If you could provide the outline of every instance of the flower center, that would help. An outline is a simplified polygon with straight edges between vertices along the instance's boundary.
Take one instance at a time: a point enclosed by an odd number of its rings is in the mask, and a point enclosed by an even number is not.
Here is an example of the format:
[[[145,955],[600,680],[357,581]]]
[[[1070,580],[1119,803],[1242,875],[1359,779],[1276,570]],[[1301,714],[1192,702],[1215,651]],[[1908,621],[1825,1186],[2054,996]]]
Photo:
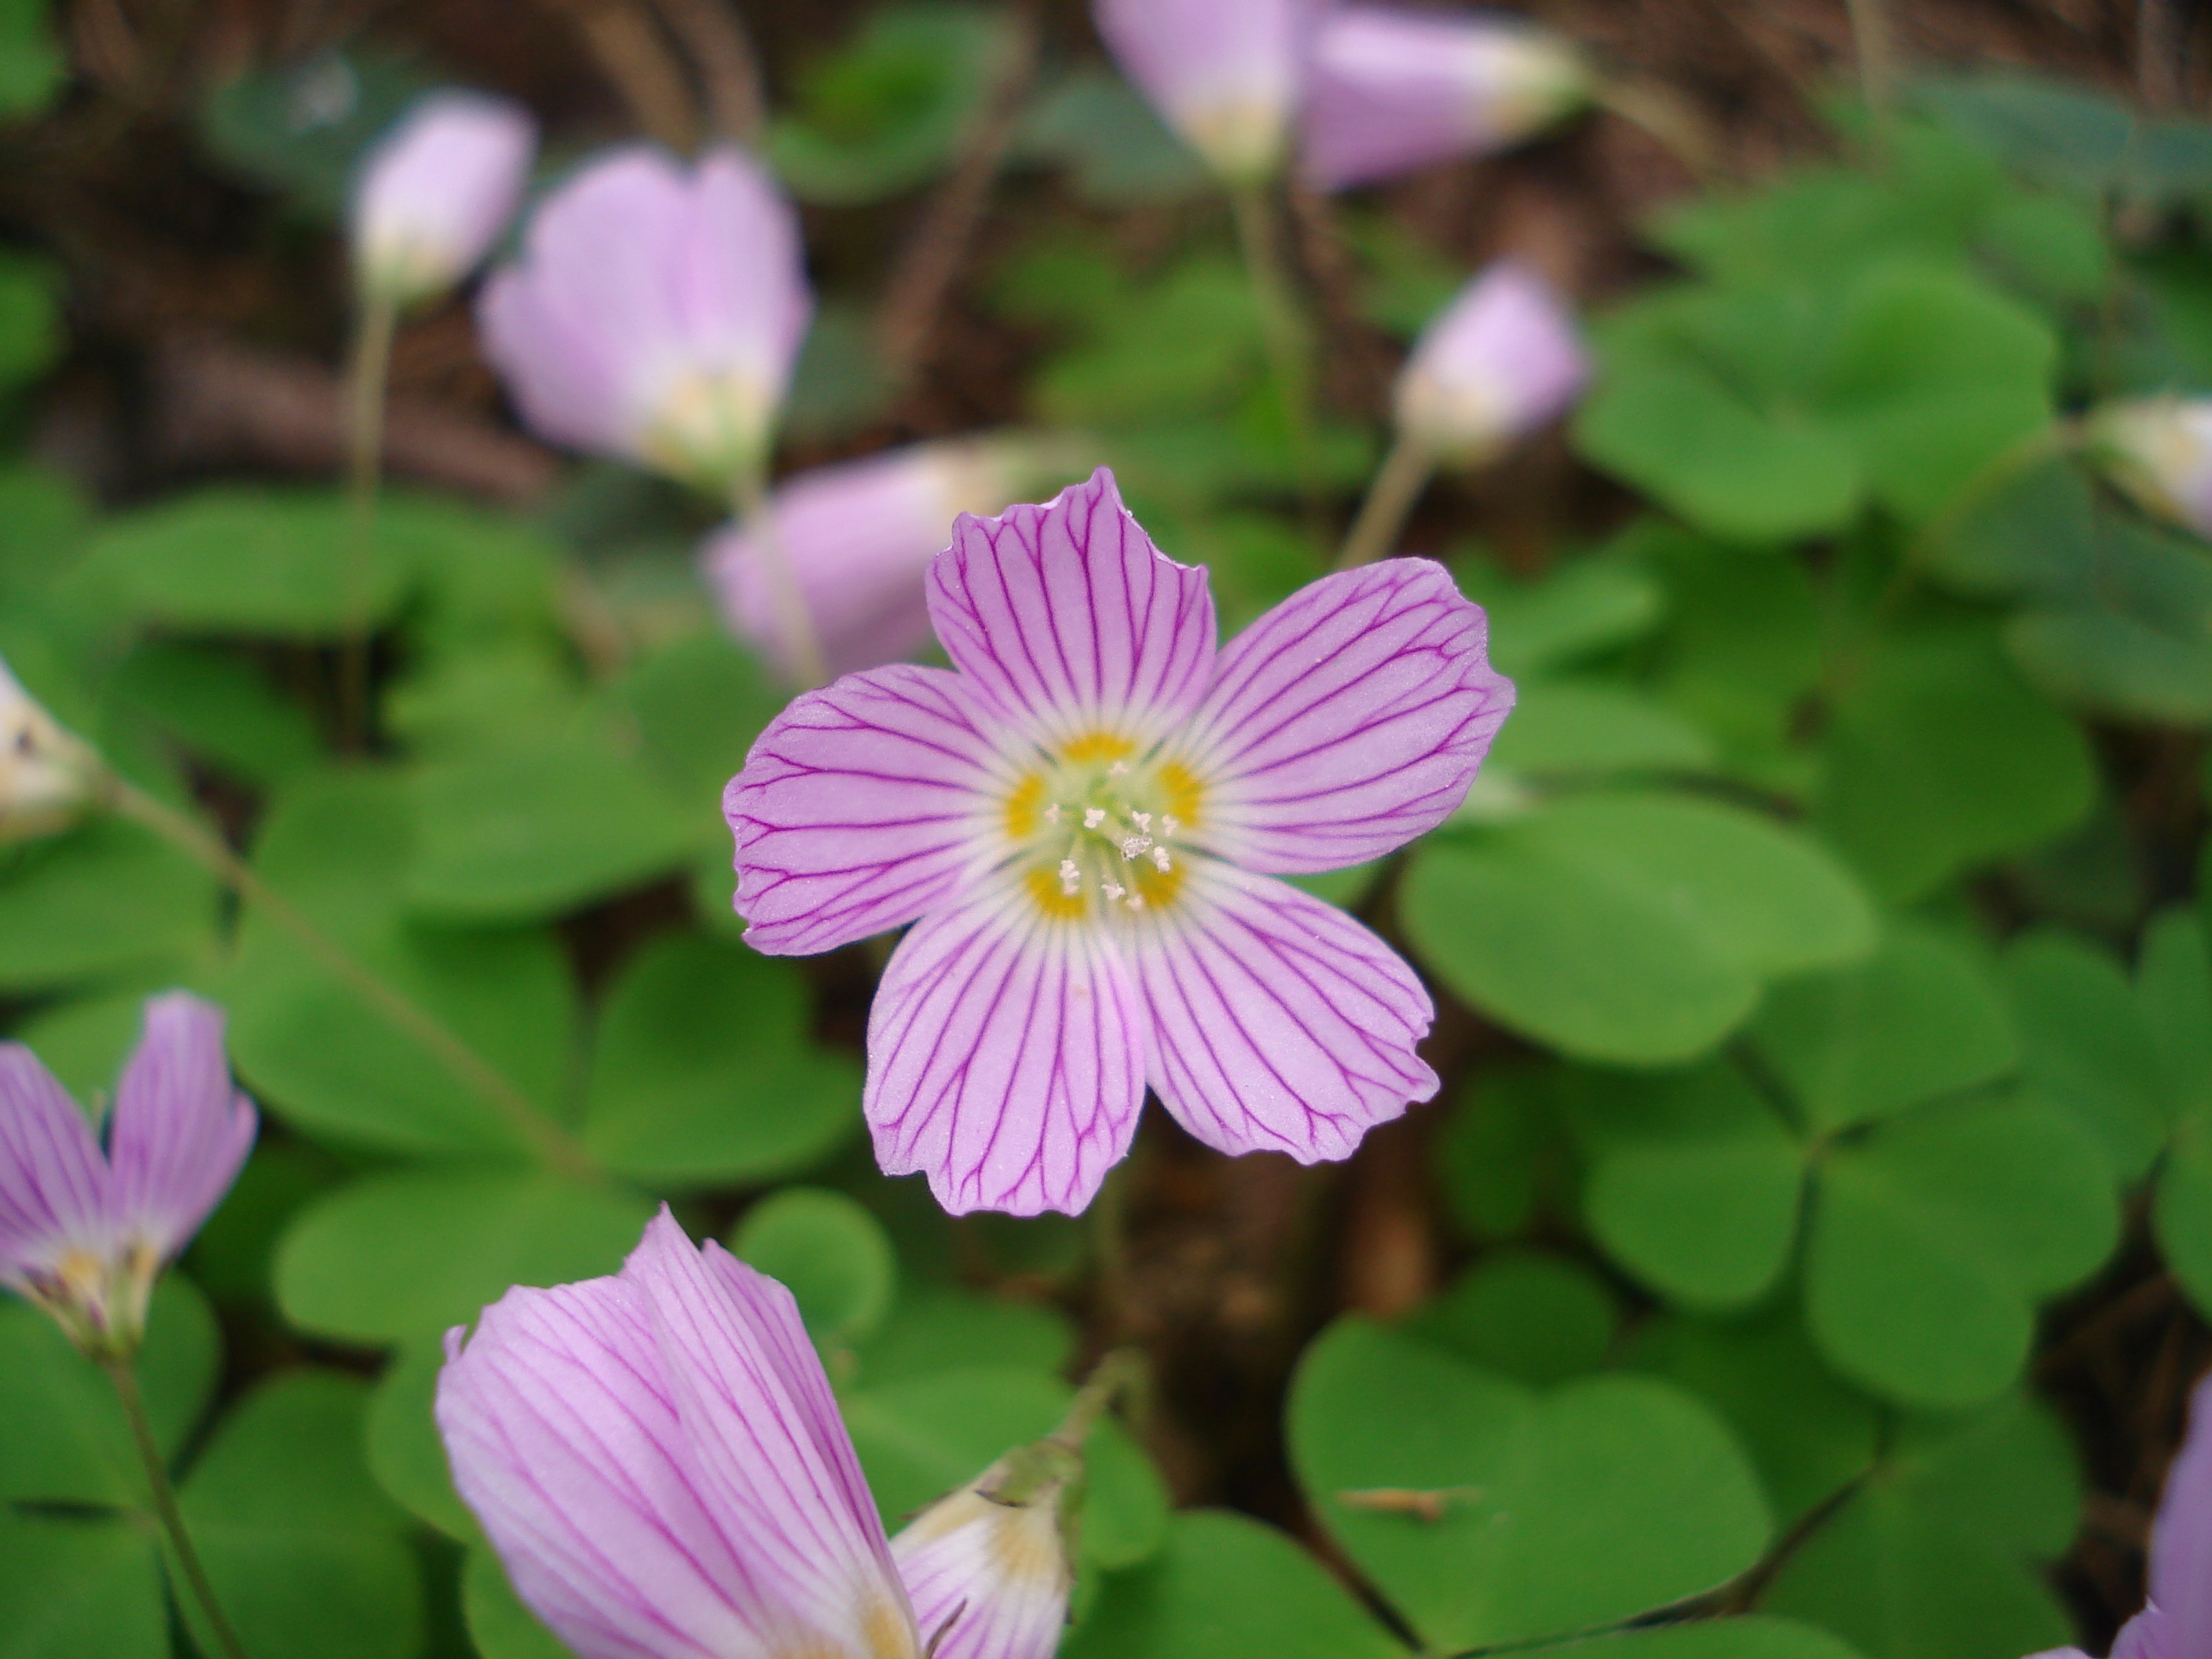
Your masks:
[[[1083,736],[1039,758],[1041,763],[1024,775],[1006,801],[1006,828],[1019,859],[1028,865],[1024,884],[1047,915],[1072,918],[1093,913],[1136,912],[1171,903],[1182,884],[1185,840],[1199,823],[1202,791],[1199,781],[1182,763],[1140,752],[1133,740],[1103,732]]]

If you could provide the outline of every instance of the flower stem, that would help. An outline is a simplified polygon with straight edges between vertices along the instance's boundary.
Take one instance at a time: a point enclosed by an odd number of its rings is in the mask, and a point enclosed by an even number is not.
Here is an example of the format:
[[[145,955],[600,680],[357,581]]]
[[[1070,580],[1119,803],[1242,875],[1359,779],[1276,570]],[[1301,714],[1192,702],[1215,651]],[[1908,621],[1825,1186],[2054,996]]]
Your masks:
[[[1142,1381],[1146,1369],[1141,1353],[1133,1347],[1111,1349],[1098,1360],[1080,1388],[1062,1420],[1048,1438],[1079,1452],[1097,1419],[1119,1399],[1134,1391]]]
[[[362,301],[349,366],[346,392],[347,484],[351,509],[344,587],[345,635],[342,647],[340,697],[342,726],[351,744],[365,745],[369,726],[370,625],[368,615],[375,550],[375,513],[382,470],[385,409],[390,363],[398,308],[392,295],[371,288]]]
[[[1893,87],[1893,63],[1885,0],[1846,0],[1863,99],[1879,140],[1886,132]]]
[[[766,568],[779,628],[787,649],[791,668],[801,690],[819,688],[830,680],[825,657],[805,597],[782,545],[758,471],[749,470],[739,476],[735,489],[735,506],[740,518],[750,532]]]
[[[1286,266],[1272,196],[1265,184],[1251,183],[1232,186],[1228,196],[1258,314],[1263,349],[1284,413],[1300,489],[1310,513],[1319,510],[1318,480],[1316,475],[1313,389],[1308,333]]]
[[[1334,568],[1344,571],[1373,562],[1387,554],[1395,544],[1408,515],[1435,471],[1435,458],[1427,447],[1401,432],[1395,440],[1339,552]]]
[[[244,902],[256,906],[399,1030],[490,1103],[546,1164],[572,1175],[596,1178],[597,1169],[574,1140],[536,1108],[507,1078],[435,1016],[367,967],[275,890],[222,840],[185,815],[147,793],[111,771],[102,781],[102,797],[113,810],[160,836],[206,868]]]
[[[246,1659],[245,1650],[217,1601],[186,1528],[129,1358],[113,1355],[100,1361],[114,1384],[148,1480],[157,1518],[167,1536],[184,1577],[224,1659]]]

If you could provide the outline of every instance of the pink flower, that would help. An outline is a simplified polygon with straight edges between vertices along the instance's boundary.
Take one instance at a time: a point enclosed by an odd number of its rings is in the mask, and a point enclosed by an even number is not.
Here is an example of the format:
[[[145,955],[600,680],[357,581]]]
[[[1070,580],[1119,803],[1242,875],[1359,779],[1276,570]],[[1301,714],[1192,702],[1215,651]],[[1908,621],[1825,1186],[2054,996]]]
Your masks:
[[[520,1597],[583,1659],[700,1659],[805,1655],[811,1659],[919,1659],[933,1644],[937,1659],[1048,1659],[1065,1620],[1066,1566],[1058,1550],[1027,1551],[1035,1516],[969,1513],[973,1487],[926,1511],[908,1530],[923,1536],[918,1548],[887,1540],[823,1370],[787,1291],[711,1243],[695,1249],[664,1207],[619,1274],[545,1290],[515,1287],[484,1312],[471,1340],[450,1332],[435,1408],[458,1489],[481,1521]],[[1026,1491],[1054,1539],[1064,1482]],[[928,1568],[911,1596],[900,1567],[912,1556]]]
[[[459,281],[482,260],[513,216],[529,171],[536,141],[535,124],[525,110],[508,100],[467,92],[448,91],[427,95],[368,151],[355,187],[351,230],[356,278],[363,290],[402,306],[431,296]]]
[[[1436,162],[1500,149],[1531,136],[1587,100],[1591,82],[1588,69],[1568,45],[1519,21],[1477,14],[1405,11],[1388,7],[1351,5],[1326,12],[1315,33],[1302,127],[1304,168],[1316,185],[1329,191],[1377,179]]]
[[[2121,402],[2096,411],[2089,423],[2093,453],[2114,482],[2148,511],[2204,537],[2212,538],[2212,398],[2183,398],[2171,395]]]
[[[2145,1607],[2119,1631],[2112,1650],[2112,1659],[2196,1659],[2212,1651],[2212,1376],[2199,1381],[2191,1397],[2188,1434],[2168,1473],[2152,1529],[2148,1554],[2148,1593]],[[2078,1648],[2036,1656],[2036,1659],[2087,1659]]]
[[[1433,1094],[1437,1077],[1414,1052],[1434,1013],[1417,976],[1379,939],[1344,913],[1272,878],[1379,858],[1437,824],[1459,803],[1513,696],[1485,658],[1485,618],[1434,562],[1397,559],[1315,581],[1218,652],[1206,572],[1165,559],[1124,509],[1104,470],[1044,507],[1018,506],[996,520],[963,517],[930,573],[929,612],[955,671],[898,665],[854,675],[799,698],[761,736],[725,796],[748,940],[769,954],[817,953],[920,919],[890,962],[872,1011],[865,1108],[886,1172],[922,1170],[948,1210],[1080,1211],[1128,1146],[1147,1084],[1193,1134],[1226,1153],[1274,1149],[1306,1161],[1347,1157],[1369,1127]]]
[[[253,1107],[234,1088],[223,1053],[222,1010],[184,992],[171,992],[147,1002],[143,1036],[125,1069],[107,1127],[105,1153],[92,1126],[47,1069],[22,1044],[0,1042],[0,1279],[50,1312],[81,1347],[97,1355],[127,1355],[139,1341],[152,1285],[161,1267],[182,1249],[228,1190],[252,1146],[258,1123]]]
[[[529,423],[555,441],[637,461],[727,498],[737,481],[758,471],[811,309],[795,214],[759,165],[732,148],[709,151],[691,168],[642,145],[617,150],[587,166],[547,198],[529,223],[522,263],[498,273],[484,291],[478,311],[487,351]]]
[[[995,513],[1023,489],[1036,459],[1024,446],[1005,439],[928,442],[812,470],[780,485],[769,499],[776,539],[806,602],[831,673],[868,668],[912,653],[931,638],[924,579],[931,562],[949,541],[952,521],[961,512]],[[717,532],[702,555],[706,573],[732,631],[757,646],[789,676],[798,672],[779,623],[774,577],[754,529],[740,523]]]
[[[1554,418],[1571,404],[1589,376],[1588,360],[1571,317],[1550,285],[1532,271],[1510,261],[1499,261],[1479,274],[1425,330],[1400,376],[1395,395],[1397,421],[1402,434],[1440,459],[1468,462],[1486,459],[1513,441]]]
[[[1266,177],[1280,163],[1298,94],[1310,0],[1093,0],[1096,27],[1121,67],[1166,123],[1224,179],[1242,184]]]

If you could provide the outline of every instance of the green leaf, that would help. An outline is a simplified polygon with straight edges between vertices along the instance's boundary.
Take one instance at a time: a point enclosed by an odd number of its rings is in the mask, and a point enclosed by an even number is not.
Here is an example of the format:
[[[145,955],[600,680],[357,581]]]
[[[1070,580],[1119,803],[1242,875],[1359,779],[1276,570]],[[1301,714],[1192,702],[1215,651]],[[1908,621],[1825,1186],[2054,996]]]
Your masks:
[[[390,774],[361,770],[306,777],[273,801],[254,855],[257,872],[372,973],[430,1013],[529,1100],[544,1107],[565,1098],[574,1039],[575,994],[558,940],[544,929],[461,930],[414,921],[398,909],[398,891],[414,837],[406,791]],[[496,1103],[459,1077],[378,1006],[258,909],[248,908],[223,996],[233,1014],[231,1050],[242,1077],[258,1097],[297,1127],[343,1143],[416,1153],[520,1152],[523,1133]]]
[[[2097,777],[2086,740],[2073,723],[2036,696],[2004,662],[1992,637],[1966,632],[1900,641],[1875,657],[1850,695],[1836,704],[1826,744],[1826,772],[1815,808],[1816,819],[1884,897],[1901,901],[1920,896],[1959,871],[2048,842],[2082,819],[2094,805]]]
[[[2024,1079],[2038,1096],[2071,1115],[2099,1139],[2118,1180],[2130,1182],[2146,1173],[2167,1136],[2169,1105],[2150,1030],[2123,970],[2109,954],[2081,939],[2053,927],[2038,927],[2014,937],[2003,958],[2002,976],[2020,1036]]]
[[[422,1570],[404,1536],[405,1517],[372,1483],[362,1461],[362,1414],[368,1390],[359,1380],[331,1372],[299,1370],[280,1373],[260,1384],[225,1419],[183,1486],[179,1501],[218,1601],[251,1655],[325,1655],[331,1659],[415,1659],[425,1636]]]
[[[343,216],[361,152],[433,84],[418,68],[375,52],[325,52],[283,67],[242,75],[216,91],[201,110],[200,134],[210,155],[252,182],[277,189],[327,218]]]
[[[1808,1127],[1823,1133],[1870,1121],[2003,1076],[2017,1063],[2019,1050],[2008,1012],[1970,951],[1934,928],[1893,919],[1875,955],[1856,967],[1776,987],[1752,1028],[1753,1042],[1796,1097]]]
[[[1064,1370],[1076,1346],[1076,1331],[1066,1316],[1048,1305],[984,1296],[958,1289],[922,1286],[904,1291],[875,1331],[857,1346],[859,1382],[868,1388],[958,1367],[980,1364],[1056,1375]]]
[[[1625,1268],[1669,1297],[1692,1307],[1717,1309],[1746,1304],[1765,1293],[1781,1275],[1796,1234],[1805,1168],[1798,1142],[1735,1067],[1716,1060],[1691,1072],[1648,1079],[1625,1075],[1595,1076],[1577,1120],[1593,1154],[1583,1206],[1595,1240]]]
[[[1159,1555],[1142,1567],[1109,1577],[1091,1613],[1064,1645],[1065,1659],[1405,1659],[1406,1652],[1329,1573],[1288,1537],[1257,1521],[1225,1510],[1196,1510],[1175,1516]]]
[[[497,1556],[488,1547],[471,1549],[463,1571],[462,1592],[467,1632],[482,1659],[572,1659],[571,1650],[543,1626],[517,1596]]]
[[[719,801],[723,786],[741,769],[754,738],[784,708],[787,696],[769,678],[759,661],[719,633],[696,634],[642,655],[629,667],[613,690],[617,705],[639,732],[640,754],[679,800]]]
[[[2073,1536],[2081,1503],[2062,1431],[2013,1400],[1963,1423],[1932,1422],[1911,1426],[1859,1492],[1785,1561],[1761,1601],[1766,1609],[1821,1625],[1848,1638],[1871,1659],[2006,1659],[2061,1646],[2073,1639],[2069,1620],[2028,1563],[2056,1554]]]
[[[112,1518],[33,1516],[0,1506],[0,1659],[171,1659],[172,1650],[161,1569],[154,1543],[139,1526]]]
[[[211,877],[181,853],[134,823],[99,818],[66,835],[0,851],[0,989],[20,991],[71,983],[174,959],[202,956],[213,947],[216,890]]]
[[[0,1305],[0,1422],[16,1426],[0,1437],[0,1512],[9,1501],[131,1506],[146,1502],[143,1469],[111,1379],[76,1350],[46,1314],[12,1297]],[[173,1455],[204,1413],[214,1390],[220,1359],[220,1340],[213,1316],[191,1282],[172,1273],[157,1286],[150,1307],[146,1341],[134,1366],[157,1442],[166,1455]]]
[[[230,653],[177,641],[142,644],[118,666],[107,688],[109,696],[175,741],[234,777],[253,784],[271,785],[305,769],[318,759],[320,745],[313,723],[302,708],[281,697],[256,667]]]
[[[384,1492],[410,1512],[453,1538],[468,1541],[482,1536],[474,1516],[457,1494],[433,1414],[438,1375],[446,1359],[441,1339],[423,1339],[409,1343],[395,1354],[376,1383],[367,1410],[365,1452],[368,1468]]]
[[[2169,1097],[2184,1114],[2212,1109],[2212,951],[2209,952],[2203,924],[2190,911],[2173,908],[2154,917],[2144,933],[2137,963],[2136,995],[2152,1039],[2152,1049]]]
[[[1489,1254],[1409,1317],[1400,1328],[1465,1358],[1535,1387],[1546,1386],[1599,1370],[1613,1342],[1621,1316],[1618,1299],[1609,1287],[1590,1270],[1565,1258],[1534,1250],[1506,1250]]]
[[[1446,1197],[1459,1224],[1478,1239],[1506,1238],[1526,1232],[1540,1214],[1570,1215],[1575,1212],[1573,1195],[1579,1176],[1574,1146],[1562,1115],[1564,1067],[1522,1064],[1480,1067],[1462,1084],[1442,1136],[1440,1171]]]
[[[1927,1109],[1896,1121],[1861,1143],[1838,1146],[1825,1161],[1808,1246],[1807,1310],[1813,1337],[1838,1370],[1882,1395],[1931,1407],[1972,1405],[1999,1393],[2018,1376],[2031,1343],[2034,1300],[2086,1278],[2107,1255],[2118,1238],[2118,1204],[2098,1145],[2070,1119],[2034,1101],[1977,1098]]]
[[[625,965],[608,993],[589,1075],[581,1138],[592,1156],[611,1170],[665,1190],[763,1179],[805,1170],[846,1139],[858,1123],[859,1068],[849,1055],[817,1048],[809,1038],[810,994],[797,968],[750,950],[688,935],[672,935],[651,942]]]
[[[1766,1543],[1770,1522],[1753,1475],[1725,1430],[1698,1403],[1656,1379],[1613,1375],[1573,1382],[1543,1395],[1355,1317],[1340,1320],[1304,1354],[1294,1382],[1289,1415],[1293,1465],[1320,1520],[1430,1647],[1445,1650],[1517,1642],[1617,1621],[1715,1587],[1752,1565]],[[1355,1494],[1390,1490],[1435,1492],[1445,1507],[1437,1519],[1360,1504]]]
[[[2160,1173],[2152,1213],[2155,1237],[2176,1281],[2198,1310],[2212,1310],[2212,1124],[2202,1113],[2192,1113],[2182,1121]]]
[[[1836,1377],[1820,1363],[1792,1309],[1729,1322],[1668,1315],[1641,1326],[1629,1363],[1663,1376],[1706,1402],[1729,1425],[1755,1465],[1777,1516],[1785,1528],[1832,1497],[1872,1466],[1881,1439],[1881,1424],[1874,1403]]]
[[[1496,829],[1425,843],[1407,876],[1401,914],[1425,959],[1453,989],[1500,1021],[1581,1057],[1643,1065],[1686,1059],[1709,1048],[1749,1015],[1765,976],[1850,962],[1873,945],[1872,915],[1850,878],[1810,839],[1741,809],[1675,795],[1605,792],[1571,797]]]
[[[927,181],[950,164],[969,129],[983,113],[1008,42],[1005,22],[994,13],[969,6],[926,3],[884,7],[865,21],[854,39],[803,71],[792,112],[775,125],[768,148],[769,159],[783,182],[803,200],[849,205],[875,202]]]
[[[1760,1614],[1698,1619],[1677,1624],[1615,1632],[1545,1650],[1548,1659],[1859,1659],[1854,1650],[1833,1635],[1814,1626]]]
[[[469,1322],[512,1285],[550,1285],[614,1272],[637,1243],[651,1209],[643,1199],[548,1171],[457,1169],[397,1172],[363,1178],[308,1207],[289,1231],[280,1249],[276,1275],[279,1305],[301,1327],[326,1335],[370,1345],[433,1336],[456,1324]]]
[[[0,388],[10,389],[41,376],[59,358],[66,343],[55,271],[46,261],[0,252]],[[7,70],[4,40],[0,40],[0,100],[4,100]]]
[[[426,915],[480,921],[524,919],[560,912],[675,870],[705,836],[720,830],[711,799],[686,812],[641,763],[589,726],[580,725],[522,747],[428,764],[414,781],[418,842],[405,881],[410,903]]]
[[[414,573],[411,550],[380,518],[375,531],[364,534],[344,498],[332,491],[226,486],[209,489],[112,520],[96,535],[76,580],[98,585],[126,612],[143,622],[191,632],[266,634],[331,639],[362,623],[382,623],[396,611]]]
[[[1602,682],[1542,681],[1521,686],[1512,714],[1500,731],[1487,757],[1488,764],[1517,772],[1562,774],[1697,772],[1710,769],[1717,759],[1712,740],[1695,726],[1645,694]]]
[[[1052,1433],[1073,1403],[1073,1392],[1057,1381],[1029,1372],[976,1365],[892,1382],[854,1393],[843,1401],[845,1419],[879,1510],[888,1528],[975,1478],[1006,1451]],[[1079,1532],[1081,1556],[1103,1568],[1126,1567],[1152,1554],[1160,1544],[1168,1520],[1168,1496],[1149,1460],[1112,1419],[1097,1425],[1086,1449],[1087,1486]]]
[[[1017,152],[1061,164],[1071,171],[1078,193],[1091,202],[1111,206],[1170,202],[1197,195],[1210,188],[1211,179],[1202,163],[1166,129],[1152,109],[1122,77],[1100,67],[1081,65],[1067,72],[1036,98],[1016,134]]]
[[[1537,582],[1510,582],[1490,564],[1464,557],[1452,566],[1462,591],[1488,611],[1490,659],[1500,670],[1518,681],[1573,664],[1645,635],[1659,623],[1667,608],[1666,592],[1650,571],[1635,556],[1639,532],[1632,527],[1613,544],[1621,550],[1564,562]]]
[[[1845,437],[1859,457],[1875,499],[1910,520],[1927,518],[2005,449],[2047,426],[2052,417],[2051,384],[2058,347],[2048,327],[2028,310],[1961,270],[1899,264],[1871,271],[1853,289],[1832,325],[1833,337],[1814,396],[1829,428]]]
[[[865,1339],[879,1325],[896,1294],[897,1265],[890,1239],[880,1222],[856,1200],[840,1193],[820,1188],[787,1187],[763,1199],[744,1212],[731,1237],[732,1253],[792,1291],[811,1335],[822,1346],[843,1346]]]
[[[35,114],[46,106],[68,79],[68,64],[52,31],[50,0],[0,0],[0,121]]]

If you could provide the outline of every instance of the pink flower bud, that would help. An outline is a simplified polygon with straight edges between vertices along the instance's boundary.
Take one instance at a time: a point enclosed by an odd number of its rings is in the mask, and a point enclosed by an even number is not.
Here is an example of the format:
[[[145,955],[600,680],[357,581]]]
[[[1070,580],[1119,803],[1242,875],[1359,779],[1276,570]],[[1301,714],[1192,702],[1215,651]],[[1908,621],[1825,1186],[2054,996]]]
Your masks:
[[[1573,320],[1550,284],[1522,265],[1504,260],[1480,273],[1423,333],[1396,384],[1396,414],[1401,433],[1443,461],[1478,462],[1559,415],[1571,404],[1588,376],[1588,362]]]
[[[351,228],[356,280],[364,292],[402,306],[434,295],[462,279],[483,259],[513,216],[529,173],[536,141],[535,124],[525,110],[507,100],[449,90],[425,97],[367,152],[356,185]]]
[[[795,213],[759,164],[734,148],[714,149],[690,167],[647,146],[623,148],[590,164],[546,198],[531,220],[521,263],[495,276],[478,306],[486,349],[526,421],[550,440],[632,460],[726,497],[738,480],[760,467],[811,309]]]
[[[1478,15],[1411,12],[1383,7],[1348,6],[1327,13],[1314,38],[1304,121],[1304,167],[1316,185],[1330,191],[1377,179],[1442,161],[1504,149],[1536,133],[1587,100],[1590,90],[1589,70],[1566,42],[1516,21]]]
[[[855,672],[908,656],[932,637],[924,583],[930,562],[951,541],[953,520],[963,512],[994,514],[1032,486],[1050,459],[1016,439],[988,439],[928,442],[813,470],[789,480],[773,492],[769,506],[779,547],[806,603],[831,673]],[[797,672],[782,637],[772,568],[753,526],[732,524],[710,538],[702,554],[704,570],[732,630],[756,646],[788,674]]]
[[[2118,403],[2099,410],[2090,420],[2091,450],[2112,481],[2149,511],[2203,536],[2212,538],[2212,398],[2166,396]]]
[[[0,843],[54,833],[73,821],[88,799],[97,762],[90,750],[63,729],[40,704],[30,696],[0,659]]]
[[[1168,125],[1224,179],[1241,184],[1267,176],[1280,163],[1299,88],[1308,8],[1301,0],[1094,0],[1096,27],[1123,70]]]

